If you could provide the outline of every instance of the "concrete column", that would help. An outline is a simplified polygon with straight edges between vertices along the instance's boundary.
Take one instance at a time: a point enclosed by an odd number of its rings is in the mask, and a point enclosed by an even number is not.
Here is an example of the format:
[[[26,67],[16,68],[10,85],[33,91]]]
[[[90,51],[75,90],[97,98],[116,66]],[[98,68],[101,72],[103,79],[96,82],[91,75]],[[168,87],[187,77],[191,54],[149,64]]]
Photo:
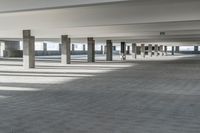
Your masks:
[[[149,44],[148,47],[148,54],[151,58],[152,56],[152,44]]]
[[[88,43],[88,62],[95,62],[95,40],[94,39],[90,37],[90,38],[87,39]]]
[[[179,51],[179,46],[176,46],[175,49],[176,53],[179,53],[180,49]]]
[[[106,54],[107,52],[106,57],[107,62],[108,61],[112,61],[113,59],[113,53],[112,49],[113,51],[112,45],[113,47],[113,44],[111,40],[107,40],[106,43],[107,47],[107,51]]]
[[[23,67],[27,69],[31,68],[35,68],[35,37],[33,36],[31,36],[31,31],[29,30],[23,30]]]
[[[86,51],[86,47],[84,43],[83,45],[83,51],[85,52]]]
[[[5,43],[5,50],[19,50],[20,48],[20,42],[18,41],[4,41]]]
[[[75,44],[72,44],[72,49],[71,53],[74,54],[75,50]]]
[[[164,46],[164,52],[166,56],[167,54],[167,46]]]
[[[137,56],[137,45],[138,44],[134,43],[132,45],[132,54],[133,58],[135,58],[136,60]]]
[[[43,43],[43,55],[47,55],[47,43]]]
[[[62,44],[59,44],[59,54],[61,55]]]
[[[172,46],[172,55],[176,54],[175,53],[174,46]]]
[[[116,51],[116,46],[113,46],[113,51]]]
[[[127,50],[126,54],[129,55],[130,53],[130,46],[127,46]]]
[[[101,54],[104,54],[104,48],[103,50],[104,46],[102,44],[101,47]]]
[[[160,45],[160,55],[163,56],[164,56],[164,54],[163,45]]]
[[[194,53],[197,54],[198,54],[199,49],[198,46],[194,46]]]
[[[145,44],[141,44],[141,56],[145,58]]]
[[[61,51],[61,63],[64,64],[71,64],[71,49],[70,51],[71,43],[71,39],[67,37],[69,36],[67,35],[62,35],[61,38],[61,43],[62,41],[61,48],[62,46]]]
[[[158,56],[158,45],[155,45],[155,53],[154,51],[155,56]]]
[[[126,43],[125,42],[121,42],[121,60],[126,60]]]
[[[22,52],[20,50],[20,42],[18,41],[4,41],[4,49],[2,49],[3,53],[2,52],[3,56],[4,57],[22,57]]]
[[[105,55],[107,51],[107,46],[106,45],[102,48],[104,49],[103,54]]]

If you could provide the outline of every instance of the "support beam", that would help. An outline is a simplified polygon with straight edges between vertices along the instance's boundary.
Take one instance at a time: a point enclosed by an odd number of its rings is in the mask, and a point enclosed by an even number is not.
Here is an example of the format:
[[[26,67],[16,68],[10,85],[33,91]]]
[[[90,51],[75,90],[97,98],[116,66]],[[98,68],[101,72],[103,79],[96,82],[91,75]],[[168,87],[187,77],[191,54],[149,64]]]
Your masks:
[[[155,53],[154,51],[155,56],[158,56],[158,45],[155,45]]]
[[[126,43],[125,42],[121,42],[121,60],[126,60]]]
[[[35,37],[33,36],[31,36],[31,31],[29,30],[23,30],[23,66],[25,69],[34,68],[35,68]]]
[[[141,55],[144,59],[145,57],[145,44],[141,44]]]
[[[71,45],[70,47],[71,43],[71,39],[67,37],[69,36],[67,35],[62,35],[61,38],[61,43],[62,41],[61,48],[61,60],[62,64],[71,64],[71,51],[70,49]]]
[[[132,45],[132,54],[133,58],[137,59],[137,45],[138,44],[134,43]]]
[[[172,55],[176,54],[175,53],[175,49],[173,45],[172,47]]]
[[[107,40],[106,42],[107,50],[106,54],[107,52],[106,57],[107,62],[108,61],[112,61],[113,59],[113,44],[111,40]]]
[[[88,62],[95,62],[95,40],[91,37],[90,37],[87,39],[88,43]]]
[[[152,53],[152,44],[149,44],[148,47],[148,54],[151,58],[153,54]]]

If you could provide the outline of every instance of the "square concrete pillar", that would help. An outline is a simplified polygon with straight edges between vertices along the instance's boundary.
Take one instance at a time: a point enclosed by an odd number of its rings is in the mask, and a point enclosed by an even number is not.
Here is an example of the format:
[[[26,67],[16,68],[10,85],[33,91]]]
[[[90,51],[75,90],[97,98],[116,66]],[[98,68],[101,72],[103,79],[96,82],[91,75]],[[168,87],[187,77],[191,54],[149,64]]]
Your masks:
[[[126,54],[129,55],[130,53],[130,46],[127,46],[127,49]]]
[[[83,52],[87,51],[86,50],[86,46],[87,45],[83,44]]]
[[[101,45],[101,51],[100,49],[102,55],[103,53],[104,55],[104,47],[105,46]]]
[[[116,46],[113,46],[113,51],[116,51]]]
[[[194,46],[194,53],[196,54],[200,53],[198,52],[199,50],[198,46]]]
[[[133,58],[135,58],[136,60],[137,56],[137,45],[138,44],[134,43],[132,45],[132,54]]]
[[[107,45],[103,46],[103,55],[105,55],[107,51],[107,46],[105,46]]]
[[[172,48],[172,55],[175,55],[175,49],[173,45]]]
[[[95,62],[95,40],[94,39],[90,37],[90,38],[87,39],[88,43],[88,62]]]
[[[167,55],[167,46],[164,46],[164,54]]]
[[[106,57],[107,62],[108,61],[112,61],[113,59],[113,44],[111,40],[107,40],[106,42],[107,50],[106,54],[107,52]]]
[[[71,39],[67,37],[69,36],[67,35],[62,35],[61,38],[61,63],[64,64],[71,64],[71,49],[70,51],[71,43]]]
[[[47,43],[43,43],[43,55],[48,55],[47,50]]]
[[[141,44],[141,56],[145,58],[145,44]]]
[[[2,50],[2,54],[0,54],[4,57],[21,57],[23,55],[20,50],[20,42],[18,41],[3,41],[4,45],[4,47],[2,47],[1,52]]]
[[[163,56],[164,54],[163,45],[160,45],[160,55]]]
[[[149,44],[148,47],[148,54],[151,58],[153,54],[152,53],[152,44]]]
[[[60,56],[61,54],[62,50],[61,52],[62,48],[62,44],[59,43],[59,52]]]
[[[33,36],[31,36],[31,31],[29,30],[23,30],[23,67],[27,69],[31,68],[35,68],[35,37]]]
[[[75,51],[75,44],[72,44],[72,53],[76,52]]]
[[[121,42],[121,60],[126,60],[126,43],[125,42]]]
[[[179,51],[179,46],[176,46],[175,49],[176,53],[179,53],[180,49]]]
[[[158,45],[155,45],[155,53],[154,51],[155,56],[158,56],[159,55],[158,50]]]

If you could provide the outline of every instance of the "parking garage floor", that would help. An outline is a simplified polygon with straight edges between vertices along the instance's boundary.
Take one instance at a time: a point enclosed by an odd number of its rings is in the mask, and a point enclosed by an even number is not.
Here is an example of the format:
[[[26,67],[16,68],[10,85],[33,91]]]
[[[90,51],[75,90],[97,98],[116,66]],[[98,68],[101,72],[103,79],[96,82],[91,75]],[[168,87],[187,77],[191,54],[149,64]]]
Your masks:
[[[86,63],[85,61],[77,60],[70,65],[62,65],[57,58],[45,60],[45,58],[38,60],[36,69],[24,70],[21,65],[21,59],[0,59],[0,133],[199,133],[200,131],[200,56],[194,56],[190,55],[182,56],[169,56],[148,58],[144,59],[140,58],[137,60],[130,60],[123,62],[116,60],[112,62],[103,62],[99,56],[99,61],[92,63]]]

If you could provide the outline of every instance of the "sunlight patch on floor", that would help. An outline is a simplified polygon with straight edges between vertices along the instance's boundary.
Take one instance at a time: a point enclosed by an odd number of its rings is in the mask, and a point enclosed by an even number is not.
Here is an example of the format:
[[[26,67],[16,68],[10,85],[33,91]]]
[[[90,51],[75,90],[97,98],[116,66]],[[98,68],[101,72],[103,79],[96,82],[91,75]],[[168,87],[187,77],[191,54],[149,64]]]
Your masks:
[[[10,96],[6,96],[0,95],[0,99],[5,99],[9,97]]]
[[[61,83],[65,81],[65,82],[69,82],[75,80],[80,78],[68,77],[65,78],[61,77],[37,77],[31,76],[33,77],[29,76],[30,77],[23,76],[19,77],[21,76],[15,77],[17,76],[0,76],[0,86],[2,82],[3,83],[22,83],[26,84],[30,83],[34,84],[32,83],[37,84],[52,84]]]
[[[1,64],[5,64],[0,67],[0,85],[3,84],[14,84],[45,84],[49,85],[54,84],[60,84],[64,82],[70,82],[79,79],[96,76],[99,74],[106,73],[118,70],[137,65],[138,64],[123,63],[125,64],[119,63],[107,63],[103,62],[91,63],[82,63],[66,65],[56,62],[44,62],[46,61],[40,62],[36,62],[36,68],[34,69],[23,69],[22,65],[21,67],[20,65],[21,61],[6,60],[8,61],[1,61],[0,65]],[[8,66],[5,65],[7,64]]]
[[[4,87],[0,86],[0,91],[39,91],[42,89],[30,88],[16,87]],[[1,95],[0,97],[1,99]]]

